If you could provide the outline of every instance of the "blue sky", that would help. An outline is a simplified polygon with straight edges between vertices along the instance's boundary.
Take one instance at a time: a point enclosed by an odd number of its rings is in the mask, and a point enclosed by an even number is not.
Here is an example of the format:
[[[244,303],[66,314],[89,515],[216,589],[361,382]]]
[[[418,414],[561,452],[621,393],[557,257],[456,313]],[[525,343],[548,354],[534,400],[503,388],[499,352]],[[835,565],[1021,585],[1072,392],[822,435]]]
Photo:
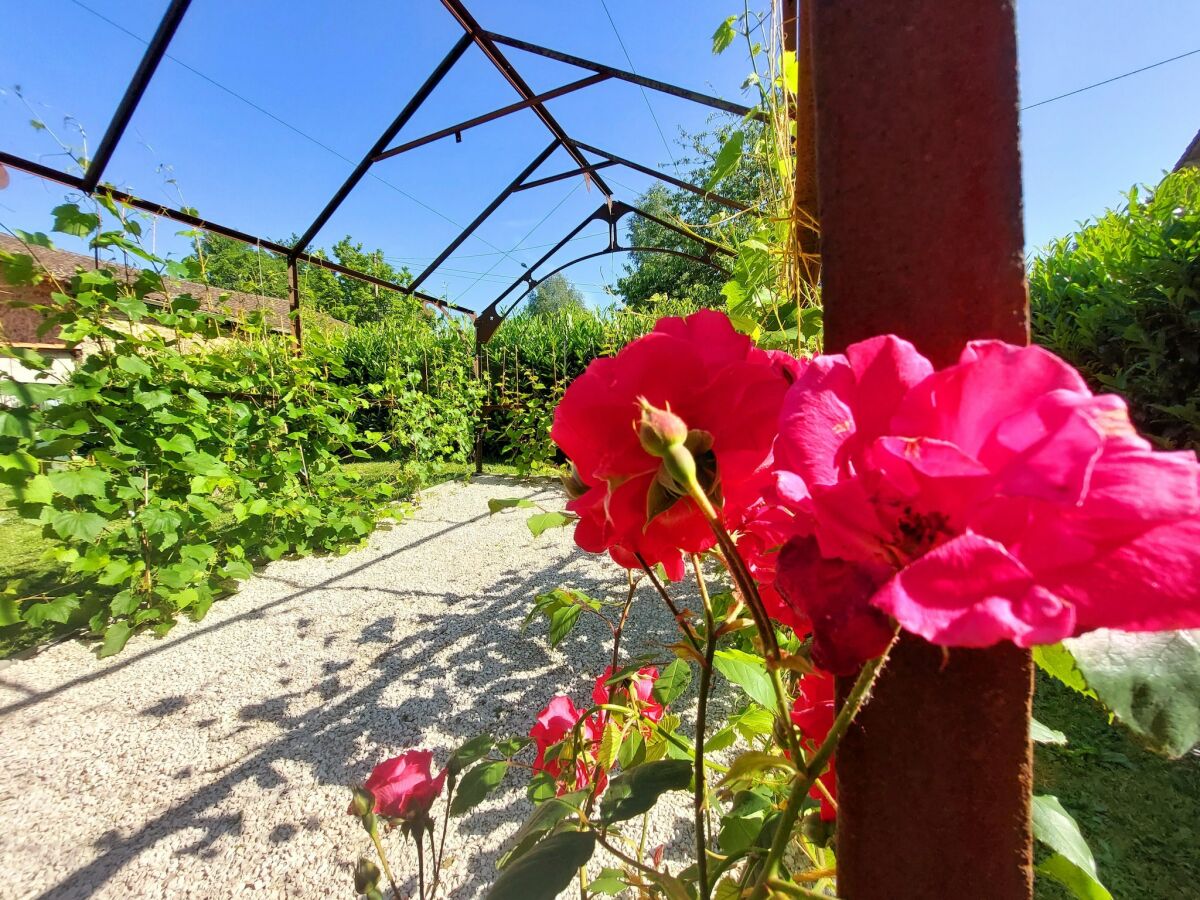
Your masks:
[[[105,177],[148,200],[196,206],[204,217],[273,239],[302,231],[461,32],[437,0],[358,0],[352,3],[195,0]],[[1200,109],[1186,99],[1200,82],[1200,54],[1021,114],[1027,243],[1031,250],[1113,205],[1131,184],[1156,181],[1174,163],[1200,125]],[[66,165],[50,135],[29,128],[31,113],[10,89],[17,84],[36,115],[72,144],[81,137],[63,118],[71,115],[94,148],[145,46],[154,29],[166,0],[41,0],[4,6],[0,45],[0,148],[55,165]],[[550,140],[532,112],[525,111],[451,139],[429,145],[378,165],[316,239],[325,246],[347,233],[418,273]],[[539,0],[475,0],[471,8],[484,27],[639,72],[734,100],[749,66],[738,45],[715,59],[710,52],[710,33],[735,6],[726,0],[606,0],[612,23],[599,0],[552,4]],[[1022,103],[1027,105],[1200,47],[1200,4],[1192,0],[1017,0]],[[577,178],[514,195],[423,287],[479,309],[602,201]],[[549,104],[569,135],[650,165],[667,165],[687,152],[676,143],[679,129],[705,129],[712,110],[621,83],[606,83]],[[473,47],[401,135],[408,139],[514,101],[512,90]],[[0,222],[11,228],[46,229],[65,189],[16,172],[0,198]],[[607,302],[604,286],[621,275],[622,256],[582,264],[566,272],[594,304]],[[539,92],[588,73],[512,50],[508,56]],[[602,173],[620,198],[633,200],[651,181],[624,168]],[[560,260],[604,247],[603,226],[591,226]],[[156,231],[160,252],[183,252],[174,224],[163,222]],[[574,167],[561,149],[537,172],[542,176]]]

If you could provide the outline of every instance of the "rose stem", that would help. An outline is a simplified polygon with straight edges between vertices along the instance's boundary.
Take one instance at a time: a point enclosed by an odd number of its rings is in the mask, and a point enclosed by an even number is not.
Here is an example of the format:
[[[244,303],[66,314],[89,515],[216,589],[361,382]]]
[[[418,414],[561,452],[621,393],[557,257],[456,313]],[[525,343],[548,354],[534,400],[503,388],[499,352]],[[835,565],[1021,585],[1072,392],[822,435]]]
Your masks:
[[[706,640],[704,664],[701,669],[697,711],[694,788],[694,815],[697,851],[698,888],[701,900],[708,900],[710,893],[707,868],[707,832],[704,812],[707,792],[704,751],[708,694],[710,693],[712,667],[717,644],[716,628],[710,598],[702,572],[699,557],[693,553],[691,559],[704,609],[706,625]]]
[[[668,607],[685,637],[697,654],[701,654],[701,648],[686,620],[665,589],[651,568],[640,554],[635,554],[635,557]]]
[[[387,878],[391,886],[395,900],[400,900],[400,895],[378,832],[377,823],[373,822],[368,832],[373,842],[381,862],[382,867]]]
[[[790,835],[804,798],[819,775],[823,772],[839,741],[863,705],[899,634],[898,629],[881,655],[864,664],[822,744],[806,763],[804,769],[798,773],[764,865],[762,877],[752,896],[752,900],[767,896],[768,881],[776,877],[778,868],[790,839]]]
[[[418,853],[418,861],[419,895],[421,900],[425,900],[425,878],[423,848],[423,843],[422,836],[423,830],[419,825],[416,831],[416,841]]]

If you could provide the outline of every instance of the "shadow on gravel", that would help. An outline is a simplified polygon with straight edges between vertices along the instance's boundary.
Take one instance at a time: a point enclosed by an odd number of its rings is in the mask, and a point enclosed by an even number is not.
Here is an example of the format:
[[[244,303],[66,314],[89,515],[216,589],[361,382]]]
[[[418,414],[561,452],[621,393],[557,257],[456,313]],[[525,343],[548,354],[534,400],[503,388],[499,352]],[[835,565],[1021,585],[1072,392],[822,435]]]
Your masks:
[[[437,616],[425,614],[402,625],[408,633],[397,639],[398,617],[387,614],[326,650],[334,657],[324,662],[319,683],[247,704],[237,714],[241,722],[266,721],[280,728],[279,735],[230,767],[221,777],[127,836],[110,835],[98,859],[71,873],[41,897],[90,897],[127,863],[172,833],[195,832],[195,840],[183,852],[215,856],[214,842],[240,831],[240,817],[214,809],[247,781],[268,789],[286,783],[277,766],[284,761],[305,765],[320,784],[361,784],[377,759],[362,759],[363,743],[398,749],[418,745],[432,719],[459,742],[485,731],[499,735],[526,734],[538,710],[548,702],[545,674],[537,672],[552,661],[542,642],[519,632],[532,595],[568,582],[594,594],[614,589],[612,578],[601,584],[578,565],[587,557],[578,550],[565,560],[556,559],[537,572],[509,570],[475,597],[433,593],[448,600],[448,611]],[[486,513],[431,534],[327,580],[294,591],[259,608],[164,643],[87,677],[82,677],[9,707],[36,703],[240,619],[249,618],[315,591],[375,589],[337,585],[389,558],[487,517]],[[586,617],[562,647],[570,658],[603,667],[609,634],[604,624]],[[457,822],[460,835],[490,834],[498,821],[522,821],[531,808],[522,791],[506,793],[503,808]],[[494,855],[470,859],[468,880],[448,896],[473,897],[495,878]],[[368,683],[347,688],[339,678],[348,653],[372,655]],[[292,701],[316,692],[323,702],[314,710],[292,716]],[[167,698],[144,711],[148,716],[165,716],[181,709],[180,698]],[[283,845],[298,833],[298,824],[275,827],[268,839]],[[578,673],[569,690],[578,699],[585,697],[594,674]],[[446,695],[433,696],[424,685],[443,680],[452,686]],[[323,810],[303,827],[321,828],[320,817],[341,814],[339,810]],[[348,872],[346,885],[325,885],[330,892],[349,890]],[[631,636],[627,645],[631,654],[642,649]],[[415,884],[400,883],[403,892],[415,891]],[[291,623],[303,631],[310,623]]]

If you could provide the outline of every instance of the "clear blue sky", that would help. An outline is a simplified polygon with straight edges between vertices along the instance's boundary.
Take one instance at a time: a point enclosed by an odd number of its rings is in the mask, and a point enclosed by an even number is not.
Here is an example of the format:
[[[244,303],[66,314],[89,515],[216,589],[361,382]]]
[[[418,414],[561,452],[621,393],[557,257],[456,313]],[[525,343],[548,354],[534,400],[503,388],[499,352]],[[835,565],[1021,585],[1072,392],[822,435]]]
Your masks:
[[[461,31],[436,0],[356,0],[352,2],[195,0],[105,177],[148,200],[195,206],[208,218],[273,239],[302,231]],[[1200,68],[1200,54],[1022,114],[1027,245],[1032,249],[1112,206],[1134,182],[1154,182],[1172,166],[1200,125],[1200,109],[1193,100]],[[51,137],[29,127],[30,112],[10,89],[19,84],[36,115],[73,144],[81,138],[63,119],[72,115],[95,147],[145,45],[87,10],[92,9],[143,40],[152,34],[166,0],[5,0],[0,20],[0,148],[65,166]],[[444,140],[380,164],[322,231],[316,245],[327,245],[347,233],[417,273],[550,139],[533,114],[526,111],[465,134],[462,144]],[[536,0],[475,0],[471,7],[483,26],[628,69],[735,100],[748,65],[739,45],[714,59],[709,38],[719,20],[736,10],[728,0],[606,0],[615,28],[599,0],[553,3]],[[1192,0],[1018,0],[1022,103],[1027,105],[1200,47],[1200,4]],[[601,197],[576,178],[515,195],[423,287],[480,309],[550,245],[600,204]],[[632,85],[611,82],[549,104],[570,135],[651,165],[667,165],[686,152],[677,144],[678,129],[703,130],[712,111],[662,94],[643,95]],[[410,138],[511,102],[516,95],[473,48],[402,133]],[[46,229],[65,189],[13,172],[11,186],[0,194],[0,222],[11,228]],[[545,90],[588,73],[512,50],[509,55],[535,89]],[[584,264],[567,271],[593,304],[607,302],[603,287],[621,275],[622,256]],[[633,200],[651,181],[616,167],[602,173],[621,198]],[[603,227],[592,227],[571,256],[604,246]],[[178,253],[183,249],[166,221],[159,226],[159,249]],[[574,167],[561,150],[538,171],[541,176]]]

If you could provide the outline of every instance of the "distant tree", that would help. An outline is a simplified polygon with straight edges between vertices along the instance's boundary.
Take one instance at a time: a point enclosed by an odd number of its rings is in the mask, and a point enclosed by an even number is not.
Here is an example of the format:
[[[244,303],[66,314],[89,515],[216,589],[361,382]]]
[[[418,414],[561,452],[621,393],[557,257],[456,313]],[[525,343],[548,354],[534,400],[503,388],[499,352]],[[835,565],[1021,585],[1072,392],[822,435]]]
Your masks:
[[[196,252],[189,258],[199,265],[203,280],[215,287],[284,298],[288,293],[287,265],[283,257],[226,237],[205,233]],[[351,323],[380,320],[412,306],[411,299],[396,292],[316,266],[301,264],[298,278],[302,305],[321,310],[334,318]],[[385,261],[382,251],[364,252],[362,244],[347,236],[333,245],[333,259],[345,266],[375,277],[405,285],[413,278],[406,268],[396,269]]]
[[[530,295],[525,311],[532,315],[544,315],[575,307],[581,309],[584,305],[584,299],[580,291],[561,273],[556,273],[541,283]]]
[[[617,289],[627,307],[647,306],[656,295],[692,301],[704,306],[719,307],[725,303],[720,290],[729,277],[729,272],[673,255],[658,253],[639,253],[635,248],[624,268],[627,275],[617,281]],[[684,223],[701,236],[720,242],[730,242],[737,237],[744,217],[736,217],[730,209],[691,192],[656,184],[640,197],[637,205],[660,218],[675,223]],[[701,243],[639,216],[632,216],[628,221],[627,240],[630,247],[656,247],[699,255]],[[690,140],[693,156],[679,161],[691,167],[682,177],[699,186],[705,186],[712,175],[717,154],[732,129],[725,128],[692,136]],[[738,166],[713,189],[721,195],[752,206],[760,197],[763,173],[750,154],[743,156]],[[747,145],[753,141],[753,126],[739,125],[747,134]]]

